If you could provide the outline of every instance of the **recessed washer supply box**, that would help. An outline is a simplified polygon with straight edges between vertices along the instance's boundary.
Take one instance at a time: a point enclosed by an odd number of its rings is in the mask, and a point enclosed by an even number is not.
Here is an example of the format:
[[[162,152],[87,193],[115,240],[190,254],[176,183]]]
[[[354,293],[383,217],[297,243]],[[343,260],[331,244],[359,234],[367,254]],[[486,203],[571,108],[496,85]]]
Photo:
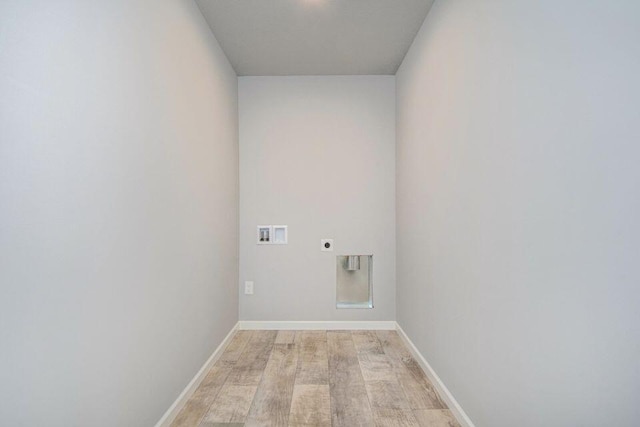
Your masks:
[[[257,245],[283,244],[288,244],[288,225],[257,225]]]

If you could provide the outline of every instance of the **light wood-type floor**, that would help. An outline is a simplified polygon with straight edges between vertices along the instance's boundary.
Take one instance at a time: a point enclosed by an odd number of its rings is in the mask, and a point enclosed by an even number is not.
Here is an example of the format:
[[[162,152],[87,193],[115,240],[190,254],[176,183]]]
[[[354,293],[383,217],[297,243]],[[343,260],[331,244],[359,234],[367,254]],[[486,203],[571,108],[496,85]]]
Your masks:
[[[238,331],[222,355],[174,421],[173,426],[213,427],[218,426],[408,426],[453,427],[458,424],[395,331]]]

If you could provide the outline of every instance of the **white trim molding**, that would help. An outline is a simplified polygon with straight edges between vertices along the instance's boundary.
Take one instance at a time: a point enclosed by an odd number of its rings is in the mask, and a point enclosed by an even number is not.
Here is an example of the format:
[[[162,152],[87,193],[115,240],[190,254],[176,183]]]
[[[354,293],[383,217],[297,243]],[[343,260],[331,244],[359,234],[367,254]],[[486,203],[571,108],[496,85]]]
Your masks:
[[[395,321],[239,321],[239,329],[242,330],[396,330],[397,324]]]
[[[198,372],[181,393],[176,400],[157,423],[154,427],[168,427],[172,423],[186,403],[193,394],[211,368],[218,360],[238,329],[238,324],[237,322],[218,347],[214,351]]]
[[[475,427],[473,423],[448,389],[424,357],[419,351],[398,323],[397,325],[397,330],[400,336],[415,358],[418,362],[425,373],[436,389],[438,393],[447,405],[452,413],[458,421],[462,427]]]

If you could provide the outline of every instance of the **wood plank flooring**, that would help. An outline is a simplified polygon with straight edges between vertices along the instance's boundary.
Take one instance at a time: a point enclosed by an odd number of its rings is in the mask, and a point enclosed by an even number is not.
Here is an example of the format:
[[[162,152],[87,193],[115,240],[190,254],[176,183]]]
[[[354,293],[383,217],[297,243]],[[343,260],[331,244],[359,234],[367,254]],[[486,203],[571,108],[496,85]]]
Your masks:
[[[174,427],[288,426],[293,427],[314,426],[352,427],[365,426],[460,427],[457,422],[395,331],[238,331],[218,361],[172,423]]]

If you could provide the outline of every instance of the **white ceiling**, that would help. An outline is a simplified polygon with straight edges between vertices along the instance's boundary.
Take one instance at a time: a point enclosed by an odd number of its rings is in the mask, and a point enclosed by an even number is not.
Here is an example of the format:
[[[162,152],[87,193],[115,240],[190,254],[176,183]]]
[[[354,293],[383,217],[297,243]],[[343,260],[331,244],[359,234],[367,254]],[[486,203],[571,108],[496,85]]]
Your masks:
[[[314,75],[395,74],[429,10],[433,0],[196,0],[212,30],[238,75]]]

